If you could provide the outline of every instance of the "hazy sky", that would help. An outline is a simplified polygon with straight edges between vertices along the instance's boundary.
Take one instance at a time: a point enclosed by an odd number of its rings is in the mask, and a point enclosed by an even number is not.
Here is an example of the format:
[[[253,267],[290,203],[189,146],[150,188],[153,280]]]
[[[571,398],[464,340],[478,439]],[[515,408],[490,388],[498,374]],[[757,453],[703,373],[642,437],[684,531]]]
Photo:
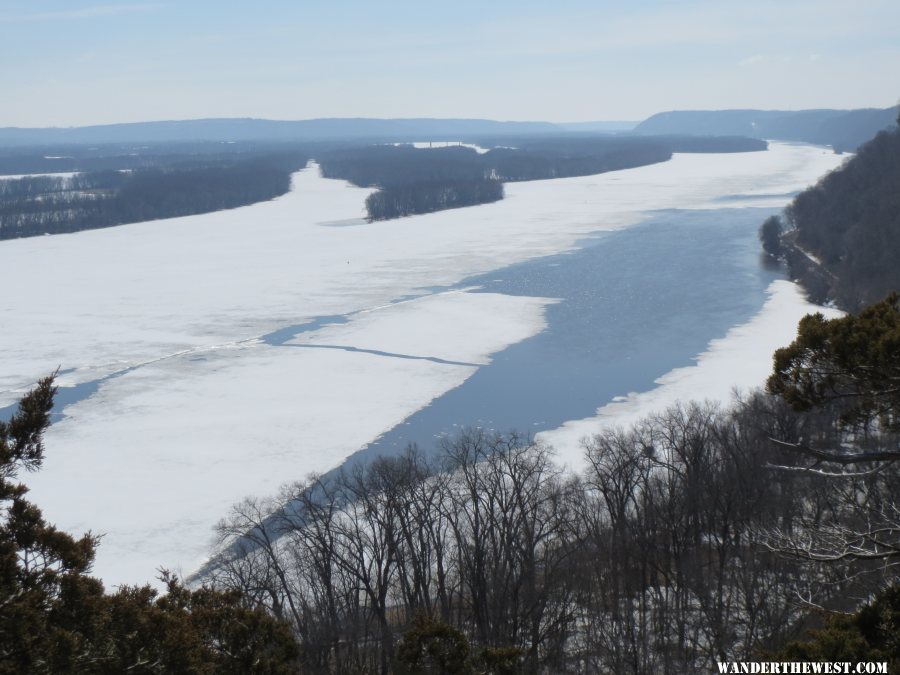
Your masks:
[[[900,97],[900,0],[620,1],[457,0],[450,2],[391,0],[172,0],[155,2],[0,0],[0,126],[63,126],[129,121],[210,117],[258,117],[286,119],[339,116],[406,117],[462,117],[562,121],[642,119],[661,110],[724,108],[888,107]]]

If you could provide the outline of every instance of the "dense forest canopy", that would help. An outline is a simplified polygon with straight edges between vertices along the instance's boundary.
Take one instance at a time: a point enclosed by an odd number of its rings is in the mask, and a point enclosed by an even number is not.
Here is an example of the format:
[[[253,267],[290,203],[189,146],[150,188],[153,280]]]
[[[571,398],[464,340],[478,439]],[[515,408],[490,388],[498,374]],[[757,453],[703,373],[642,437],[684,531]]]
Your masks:
[[[900,129],[882,132],[864,146],[839,169],[827,175],[814,186],[799,194],[785,210],[786,231],[781,238],[779,250],[789,262],[792,276],[799,279],[816,300],[831,299],[847,309],[856,310],[883,297],[888,293],[900,289],[900,152]]]

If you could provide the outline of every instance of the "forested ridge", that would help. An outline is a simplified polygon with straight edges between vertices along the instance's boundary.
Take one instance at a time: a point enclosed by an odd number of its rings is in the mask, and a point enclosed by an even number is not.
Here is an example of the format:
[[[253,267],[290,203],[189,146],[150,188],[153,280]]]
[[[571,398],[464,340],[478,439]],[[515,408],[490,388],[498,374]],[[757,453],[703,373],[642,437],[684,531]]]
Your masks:
[[[42,145],[100,145],[116,143],[169,144],[192,143],[199,139],[215,142],[249,143],[253,142],[310,143],[351,139],[368,142],[473,139],[491,136],[504,139],[539,134],[548,135],[592,130],[619,131],[634,129],[638,134],[738,136],[799,141],[831,145],[844,150],[853,150],[896,119],[897,109],[870,109],[840,110],[683,110],[658,113],[637,124],[600,122],[557,124],[546,122],[502,122],[479,119],[398,119],[342,118],[299,120],[276,120],[231,118],[157,121],[67,128],[0,128],[0,145],[15,147]],[[500,145],[515,145],[509,139]]]
[[[848,310],[855,311],[900,288],[900,147],[900,130],[883,131],[865,145],[840,168],[827,175],[814,186],[800,193],[785,210],[783,219],[770,220],[761,235],[768,252],[786,259],[792,276],[800,281],[816,301],[832,300]]]

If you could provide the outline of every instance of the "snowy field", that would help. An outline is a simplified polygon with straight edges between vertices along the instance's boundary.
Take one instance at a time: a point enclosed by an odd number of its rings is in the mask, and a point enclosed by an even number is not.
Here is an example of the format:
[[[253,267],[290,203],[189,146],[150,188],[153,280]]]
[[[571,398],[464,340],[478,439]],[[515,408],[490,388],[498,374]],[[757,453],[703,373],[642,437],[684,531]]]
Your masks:
[[[272,201],[222,212],[64,235],[0,242],[0,283],[9,290],[0,301],[4,327],[0,355],[0,406],[11,404],[36,379],[60,366],[63,386],[102,380],[95,394],[65,408],[65,418],[50,429],[44,470],[27,478],[35,500],[62,529],[104,533],[95,570],[108,584],[149,581],[160,565],[190,573],[207,554],[212,525],[242,496],[272,494],[280,483],[333,468],[365,444],[463,381],[497,352],[542,330],[547,299],[442,290],[469,276],[570,249],[588,233],[635,225],[654,209],[718,209],[726,196],[730,207],[783,205],[786,193],[804,188],[843,159],[818,147],[773,143],[767,153],[677,155],[666,163],[589,177],[507,184],[506,199],[493,204],[366,224],[362,202],[371,191],[320,178],[314,166],[295,174],[292,192]],[[762,356],[763,349],[737,329],[709,349],[729,364],[716,366],[718,374]],[[578,440],[599,420],[569,425],[548,435],[565,457],[576,456]],[[793,285],[775,285],[763,315],[786,296],[793,312],[806,311]],[[323,317],[334,317],[279,343],[261,338],[273,332]],[[652,404],[648,394],[628,396],[633,408]],[[735,382],[747,387],[755,375],[736,374]]]

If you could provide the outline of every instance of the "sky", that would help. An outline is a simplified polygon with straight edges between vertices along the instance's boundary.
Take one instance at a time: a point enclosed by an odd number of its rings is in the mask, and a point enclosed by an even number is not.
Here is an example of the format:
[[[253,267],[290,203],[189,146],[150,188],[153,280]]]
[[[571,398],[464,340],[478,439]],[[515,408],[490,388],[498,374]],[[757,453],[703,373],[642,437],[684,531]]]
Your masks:
[[[687,2],[672,0],[556,0],[456,0],[452,2],[364,0],[163,0],[159,2],[102,0],[0,0],[0,126],[43,127],[216,117],[303,119],[322,117],[455,117],[566,122],[605,120],[641,120],[657,112],[676,109],[766,108],[775,109],[889,107],[900,100],[900,3],[896,0],[727,0]]]

